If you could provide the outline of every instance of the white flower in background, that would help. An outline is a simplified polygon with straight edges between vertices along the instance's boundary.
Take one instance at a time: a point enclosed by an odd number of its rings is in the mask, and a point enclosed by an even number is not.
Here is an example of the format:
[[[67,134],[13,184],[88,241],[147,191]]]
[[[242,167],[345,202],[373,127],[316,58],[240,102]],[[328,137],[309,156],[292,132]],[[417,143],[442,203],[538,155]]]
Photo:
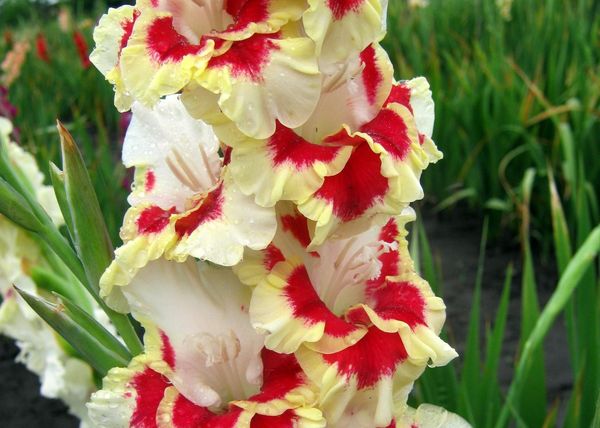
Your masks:
[[[20,351],[15,361],[22,363],[39,377],[41,386],[40,391],[44,397],[61,399],[69,408],[69,412],[81,419],[81,427],[89,426],[85,403],[95,388],[92,369],[88,364],[75,357],[74,352],[29,306],[14,290],[14,286],[40,297],[40,292],[28,274],[29,267],[36,265],[47,267],[43,254],[37,243],[23,230],[4,217],[0,215],[0,292],[2,296],[2,303],[0,307],[0,332],[14,339]],[[26,181],[28,186],[56,225],[60,225],[64,222],[51,186],[43,185],[44,177],[38,168],[33,156],[15,143],[9,141],[6,148],[10,160],[22,180]],[[8,120],[0,117],[0,132],[7,138],[13,127]]]

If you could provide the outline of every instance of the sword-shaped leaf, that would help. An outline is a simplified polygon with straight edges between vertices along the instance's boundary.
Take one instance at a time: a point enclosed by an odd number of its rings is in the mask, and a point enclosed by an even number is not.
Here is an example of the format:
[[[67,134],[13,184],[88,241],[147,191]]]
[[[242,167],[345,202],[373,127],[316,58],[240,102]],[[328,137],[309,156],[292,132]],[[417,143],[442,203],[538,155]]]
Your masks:
[[[65,339],[91,366],[103,376],[113,367],[122,367],[127,366],[129,360],[120,353],[119,351],[106,346],[104,341],[106,337],[100,339],[92,334],[89,330],[90,324],[80,319],[74,319],[72,310],[62,302],[54,303],[28,293],[17,288],[19,293],[35,312]],[[77,315],[82,315],[86,313],[80,310]]]

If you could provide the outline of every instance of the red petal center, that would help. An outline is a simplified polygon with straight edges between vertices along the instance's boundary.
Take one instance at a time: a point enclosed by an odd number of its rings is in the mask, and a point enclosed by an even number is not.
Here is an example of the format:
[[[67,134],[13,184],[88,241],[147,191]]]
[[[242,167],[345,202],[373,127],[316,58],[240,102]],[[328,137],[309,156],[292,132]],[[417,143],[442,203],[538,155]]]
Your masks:
[[[179,62],[187,55],[198,53],[204,46],[205,42],[204,39],[200,44],[196,45],[191,44],[186,38],[175,30],[172,16],[157,18],[148,28],[146,41],[149,54],[155,61],[161,64],[170,61]]]
[[[379,113],[372,121],[362,126],[360,131],[369,134],[374,141],[382,146],[390,155],[399,160],[404,159],[409,152],[412,142],[409,135],[407,126],[403,119],[398,114],[391,110],[383,108]]]
[[[316,145],[307,141],[298,135],[292,130],[284,126],[277,122],[276,131],[270,138],[267,144],[274,165],[278,166],[285,163],[291,163],[299,169],[303,169],[312,165],[318,161],[326,163],[330,162],[335,158],[341,148],[339,147]]]
[[[263,265],[267,271],[271,271],[276,264],[286,259],[285,258],[280,250],[274,244],[270,244],[263,252]]]
[[[325,333],[335,337],[340,337],[345,336],[357,329],[355,326],[337,317],[325,304],[317,294],[309,278],[308,274],[304,265],[295,268],[288,278],[288,283],[284,290],[284,294],[293,310],[294,316],[304,319],[310,326],[321,322],[325,322]]]
[[[221,183],[218,187],[209,193],[199,202],[197,207],[188,215],[177,220],[175,227],[176,232],[178,236],[189,235],[201,225],[209,221],[219,218],[222,214],[224,200],[223,191],[223,184]]]
[[[370,46],[361,52],[360,57],[365,67],[362,73],[363,84],[366,90],[368,103],[375,104],[378,90],[384,80],[382,74],[377,66],[376,52],[373,46]]]
[[[315,193],[316,197],[327,201],[333,204],[333,213],[343,221],[349,221],[359,217],[382,199],[388,190],[388,180],[380,174],[381,162],[378,154],[373,153],[366,142],[359,145],[353,153],[342,171],[337,175],[326,177],[322,187]]]
[[[131,427],[149,428],[153,428],[157,427],[156,420],[156,415],[158,407],[164,395],[164,391],[169,385],[162,375],[147,367],[145,370],[135,375],[131,381],[131,386],[137,391],[136,405],[130,420]]]
[[[375,385],[383,376],[391,376],[395,371],[397,365],[404,361],[408,355],[398,333],[386,333],[373,326],[362,339],[356,344],[336,353],[323,355],[324,360],[331,365],[337,364],[337,368],[340,373],[349,377],[355,375],[358,382],[358,388],[365,388]]]
[[[251,24],[266,21],[269,16],[269,6],[270,0],[228,0],[225,7],[228,14],[232,16],[235,23],[232,27],[227,30],[231,31],[240,31],[246,29]]]
[[[262,72],[264,67],[270,59],[272,51],[280,49],[278,45],[273,40],[279,38],[279,33],[267,35],[257,34],[245,40],[235,42],[225,53],[219,56],[211,58],[208,64],[208,68],[219,68],[228,67],[232,76],[236,78],[244,77],[254,82],[258,82],[262,81]]]
[[[327,0],[327,5],[331,11],[333,16],[335,20],[340,20],[344,18],[347,13],[352,12],[356,12],[364,2],[364,0]]]
[[[249,428],[292,428],[297,427],[297,417],[292,410],[288,410],[280,415],[276,416],[267,416],[258,414],[253,417]]]
[[[374,290],[370,290],[370,296],[375,302],[372,306],[379,316],[385,319],[394,319],[404,321],[412,328],[418,325],[426,325],[425,314],[425,301],[419,288],[407,281],[397,282],[387,281],[384,285]]]
[[[157,206],[151,206],[144,209],[137,218],[136,223],[138,229],[138,233],[143,234],[160,233],[169,223],[170,217],[175,211],[175,209],[165,210]]]
[[[119,54],[118,54],[120,58],[121,50],[126,47],[129,40],[131,36],[135,22],[141,13],[137,9],[133,11],[132,19],[127,19],[121,22],[121,27],[123,31],[123,34],[120,41]]]

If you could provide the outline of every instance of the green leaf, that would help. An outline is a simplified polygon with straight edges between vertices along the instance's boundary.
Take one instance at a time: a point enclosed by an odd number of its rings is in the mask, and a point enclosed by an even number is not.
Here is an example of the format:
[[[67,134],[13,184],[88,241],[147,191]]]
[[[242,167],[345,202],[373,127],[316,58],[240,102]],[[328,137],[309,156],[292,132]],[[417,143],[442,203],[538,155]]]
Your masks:
[[[19,226],[30,231],[38,232],[43,228],[39,220],[32,212],[27,202],[7,181],[0,177],[0,213],[4,215],[13,222]]]
[[[596,406],[594,418],[592,424],[592,428],[600,428],[600,395],[596,403]]]
[[[51,181],[57,201],[71,237],[72,242],[74,239],[73,232],[74,228],[70,210],[67,199],[63,172],[53,163],[49,162],[49,173]]]
[[[550,205],[552,217],[553,232],[558,270],[560,275],[564,271],[572,254],[569,232],[560,198],[551,168],[548,168],[548,175],[550,198]]]
[[[509,265],[506,272],[505,281],[494,323],[493,328],[487,339],[487,347],[486,360],[484,366],[484,381],[485,385],[484,390],[483,399],[486,404],[485,417],[485,427],[493,426],[500,404],[500,398],[499,375],[498,371],[500,358],[502,352],[504,335],[506,327],[506,322],[508,314],[510,291],[512,281],[513,269],[512,265]]]
[[[433,210],[433,212],[439,212],[444,210],[454,205],[458,202],[464,199],[470,199],[476,197],[477,193],[474,188],[465,188],[467,189],[462,189],[452,194],[439,203]]]
[[[466,398],[467,407],[464,412],[469,414],[469,419],[473,424],[477,424],[483,417],[482,397],[483,385],[481,381],[481,355],[480,336],[481,314],[481,291],[488,232],[488,218],[486,217],[484,221],[480,246],[478,265],[475,283],[475,288],[472,299],[470,316],[462,375],[461,384],[462,393]]]
[[[588,237],[568,264],[554,292],[543,310],[525,344],[520,358],[501,413],[496,424],[497,428],[505,426],[508,420],[509,408],[515,402],[515,398],[520,394],[527,379],[525,375],[534,361],[532,355],[538,350],[554,321],[563,309],[584,275],[600,252],[600,226],[597,226]]]
[[[513,207],[513,205],[508,201],[502,199],[496,198],[489,198],[491,199],[487,200],[484,206],[488,209],[493,210],[508,212],[512,211]]]
[[[415,269],[417,273],[421,274],[421,260],[419,240],[419,229],[420,217],[417,213],[417,219],[413,223],[411,229],[411,237],[409,247],[410,256],[413,261]]]
[[[93,289],[98,290],[99,279],[112,260],[112,248],[104,222],[98,201],[84,162],[80,152],[67,129],[60,122],[56,122],[61,140],[65,195],[69,210],[75,247],[84,267],[89,281]]]
[[[16,289],[19,293],[35,312],[55,330],[96,370],[104,377],[112,367],[123,367],[128,364],[128,360],[104,345],[83,326],[74,320],[66,310],[65,306],[61,303],[52,303],[46,300],[32,295],[22,290]]]
[[[548,166],[548,175],[550,199],[550,206],[552,217],[553,236],[556,260],[559,276],[563,273],[572,255],[572,250],[569,232],[560,198],[556,186],[552,169]],[[571,361],[574,363],[573,368],[576,374],[578,370],[579,354],[576,323],[576,309],[574,299],[571,299],[567,305],[565,312],[565,321],[568,333],[568,338]]]
[[[77,253],[84,267],[90,289],[103,309],[107,314],[134,355],[141,354],[143,347],[128,317],[112,310],[98,297],[99,289],[99,279],[112,260],[112,247],[95,192],[80,152],[70,134],[61,123],[57,121],[57,126],[61,141],[65,190],[66,198],[72,224],[72,234]]]
[[[66,314],[89,333],[97,339],[102,345],[116,353],[128,362],[132,357],[130,353],[122,343],[91,316],[85,311],[77,305],[68,299],[54,293],[64,306]]]
[[[79,303],[79,304],[85,308],[88,313],[92,313],[93,309],[88,296],[85,291],[79,283],[75,284],[70,283],[58,275],[39,266],[34,266],[29,269],[28,274],[37,286],[51,293],[57,293]]]
[[[529,235],[530,213],[529,209],[535,176],[535,169],[529,168],[525,173],[522,183],[522,214],[521,237],[523,252],[523,257],[521,321],[521,351],[534,326],[540,314],[532,252],[531,254]],[[529,390],[522,397],[518,397],[519,402],[514,405],[527,425],[533,427],[542,426],[546,412],[546,395],[544,357],[541,348],[530,356],[534,361],[526,375]]]
[[[422,271],[421,273],[424,278],[430,285],[435,294],[439,295],[441,291],[438,278],[437,271],[427,236],[422,222],[417,223],[418,233],[420,239],[421,255],[421,267]]]

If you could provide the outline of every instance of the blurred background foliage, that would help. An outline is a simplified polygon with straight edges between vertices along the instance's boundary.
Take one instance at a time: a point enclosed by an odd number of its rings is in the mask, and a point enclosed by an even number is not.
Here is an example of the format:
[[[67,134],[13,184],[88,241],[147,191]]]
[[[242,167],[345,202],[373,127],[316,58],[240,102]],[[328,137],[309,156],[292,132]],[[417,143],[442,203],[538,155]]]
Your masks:
[[[479,263],[470,308],[470,318],[461,361],[444,368],[428,370],[418,384],[413,400],[438,403],[467,417],[477,427],[507,427],[507,413],[518,426],[538,427],[560,425],[585,428],[592,426],[600,385],[600,281],[598,261],[587,265],[573,292],[557,287],[551,298],[567,299],[562,307],[569,359],[564,368],[572,373],[573,387],[567,400],[552,402],[545,392],[548,376],[541,347],[531,354],[528,366],[508,388],[499,381],[499,358],[503,356],[511,282],[519,283],[521,305],[518,358],[527,342],[545,338],[536,329],[539,319],[553,312],[539,302],[536,268],[540,259],[553,264],[557,277],[563,277],[576,252],[600,222],[600,3],[596,0],[430,0],[428,6],[422,1],[390,0],[387,36],[383,43],[395,65],[397,80],[423,75],[430,81],[437,107],[434,139],[446,156],[443,161],[424,172],[425,210],[443,219],[485,218]],[[112,88],[80,54],[82,47],[75,34],[80,34],[91,51],[93,27],[107,6],[117,6],[119,2],[76,1],[55,3],[19,0],[0,0],[0,62],[21,42],[29,44],[18,76],[8,83],[6,68],[0,74],[8,101],[18,109],[14,121],[19,130],[19,141],[36,154],[42,165],[58,160],[60,149],[54,125],[57,116],[65,123],[82,149],[114,243],[118,243],[118,230],[124,212],[130,177],[119,162],[120,146],[128,118],[114,110]],[[480,305],[486,247],[508,243],[520,251],[520,278],[515,279],[510,266],[499,301],[489,314]],[[441,273],[421,222],[414,225],[412,251],[424,276],[443,294]]]

